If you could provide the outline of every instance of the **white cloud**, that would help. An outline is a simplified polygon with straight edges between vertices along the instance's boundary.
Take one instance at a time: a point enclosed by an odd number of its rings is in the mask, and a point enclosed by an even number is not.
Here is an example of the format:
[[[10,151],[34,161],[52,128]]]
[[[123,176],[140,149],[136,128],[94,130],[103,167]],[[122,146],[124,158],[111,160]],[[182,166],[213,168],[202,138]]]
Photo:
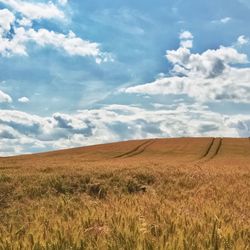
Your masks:
[[[0,103],[11,103],[12,102],[12,98],[7,94],[0,90]]]
[[[50,45],[55,47],[64,49],[69,55],[90,56],[96,57],[100,56],[99,44],[90,42],[77,37],[76,36],[71,30],[67,35],[66,35],[58,33],[44,29],[40,29],[36,32],[34,29],[30,29],[25,33],[24,34],[25,39],[30,40],[35,42],[39,45],[41,46]]]
[[[229,117],[225,120],[225,123],[227,126],[237,130],[237,134],[238,133],[240,137],[250,137],[250,116],[246,115],[235,115],[237,116]]]
[[[210,111],[205,106],[195,105],[174,104],[169,106],[159,109],[159,105],[155,105],[155,109],[151,110],[134,106],[118,105],[110,105],[100,109],[82,110],[74,114],[69,114],[57,113],[49,117],[41,117],[14,110],[0,110],[0,149],[0,154],[17,154],[39,150],[43,150],[64,148],[116,141],[132,139],[163,137],[202,136],[239,136],[239,129],[232,125],[229,119],[235,121],[239,118],[233,116],[229,117]],[[4,142],[8,146],[8,150],[2,150],[6,148],[1,146]]]
[[[58,7],[51,2],[47,3],[34,3],[25,1],[17,0],[0,0],[0,3],[2,3],[8,6],[17,12],[28,18],[33,20],[38,19],[61,19],[65,18],[65,16],[63,12],[57,8]]]
[[[32,25],[32,21],[28,18],[23,17],[23,18],[18,20],[19,25],[23,27],[31,27]]]
[[[40,47],[49,46],[62,50],[69,55],[74,56],[93,57],[98,65],[102,62],[113,61],[112,56],[111,55],[100,50],[100,44],[88,41],[76,36],[71,30],[66,34],[59,33],[42,28],[35,30],[33,27],[33,20],[38,19],[53,19],[51,18],[63,19],[65,16],[63,12],[59,10],[57,6],[51,2],[45,3],[37,3],[18,0],[0,0],[0,2],[6,5],[9,9],[0,10],[0,55],[7,57],[15,55],[28,56],[27,48],[30,43],[34,43],[40,46]],[[60,4],[64,5],[68,2],[65,0],[61,0]],[[13,31],[10,37],[9,33],[12,25],[13,27]]]
[[[187,48],[192,48],[193,46],[193,36],[191,32],[189,31],[184,31],[182,32],[181,32],[179,36],[180,40],[180,47]]]
[[[238,37],[237,42],[238,45],[244,45],[248,43],[249,43],[249,39],[243,35],[242,35]]]
[[[175,50],[167,50],[166,57],[170,63],[171,63],[175,66],[181,67],[177,69],[176,73],[179,73],[179,71],[184,72],[188,75],[196,75],[206,77],[213,77],[218,75],[222,73],[226,68],[230,67],[229,64],[243,63],[247,63],[247,55],[238,53],[234,48],[221,46],[219,49],[213,50],[208,50],[200,54],[192,54],[189,49],[180,47],[179,49]]]
[[[18,27],[20,28],[15,28],[15,35],[12,40],[6,38],[0,37],[0,54],[5,56],[20,55],[28,55],[27,50],[27,45],[29,42],[33,42],[42,47],[47,46],[52,46],[58,49],[62,49],[68,54],[72,56],[87,56],[94,57],[97,63],[104,62],[112,60],[111,56],[107,53],[100,52],[100,44],[87,41],[82,39],[78,37],[71,31],[66,35],[52,31],[49,31],[45,29],[34,30],[33,28],[26,29],[22,27]]]
[[[225,24],[231,21],[233,19],[230,17],[227,17],[220,19],[220,22],[224,24]]]
[[[153,95],[158,94],[163,94],[186,95],[197,101],[202,102],[229,101],[239,103],[250,103],[250,67],[243,67],[239,68],[234,64],[243,64],[248,63],[247,55],[240,53],[233,47],[221,47],[215,50],[208,50],[200,54],[194,54],[187,48],[182,46],[176,50],[167,50],[166,57],[173,66],[172,74],[166,77],[162,77],[153,82],[126,88],[126,89],[121,90],[127,93],[137,93]]]
[[[29,98],[25,97],[22,97],[18,99],[18,102],[23,103],[28,103],[30,101]]]
[[[24,36],[25,30],[22,28],[17,28],[19,29],[15,29],[15,37],[14,35],[13,39],[9,39],[2,36],[0,36],[0,55],[6,56],[19,55],[27,55]]]
[[[191,32],[189,31],[184,31],[182,32],[181,32],[179,36],[180,40],[192,40],[193,38],[193,36]]]
[[[180,42],[180,46],[186,48],[192,48],[193,46],[193,41],[191,40],[183,40]]]
[[[212,19],[211,23],[219,25],[217,24],[219,24],[223,25],[228,23],[232,21],[232,18],[230,17],[224,17],[224,18],[213,20]]]
[[[8,32],[11,28],[11,26],[15,20],[15,16],[10,11],[6,9],[0,9],[0,37],[4,32]]]

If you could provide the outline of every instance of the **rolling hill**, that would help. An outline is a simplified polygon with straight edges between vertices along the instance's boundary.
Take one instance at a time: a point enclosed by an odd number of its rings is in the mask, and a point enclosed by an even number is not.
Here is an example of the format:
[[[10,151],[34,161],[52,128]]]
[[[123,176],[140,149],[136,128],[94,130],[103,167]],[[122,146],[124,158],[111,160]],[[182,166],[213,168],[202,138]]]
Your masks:
[[[181,138],[177,139],[158,139],[138,140],[77,148],[30,155],[0,158],[0,249],[250,249],[250,140],[246,138],[239,139],[229,138]]]

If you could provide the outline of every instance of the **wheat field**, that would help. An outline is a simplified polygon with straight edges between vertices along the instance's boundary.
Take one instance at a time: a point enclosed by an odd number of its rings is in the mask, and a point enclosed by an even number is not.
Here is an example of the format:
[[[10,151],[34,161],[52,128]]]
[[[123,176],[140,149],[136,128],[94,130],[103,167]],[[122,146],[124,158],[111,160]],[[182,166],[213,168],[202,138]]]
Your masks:
[[[106,250],[122,249],[126,250],[183,249],[187,250],[194,249],[250,249],[250,139],[210,138],[181,138],[177,139],[156,139],[122,142],[30,155],[0,158],[0,250],[28,249],[39,250],[97,249]]]

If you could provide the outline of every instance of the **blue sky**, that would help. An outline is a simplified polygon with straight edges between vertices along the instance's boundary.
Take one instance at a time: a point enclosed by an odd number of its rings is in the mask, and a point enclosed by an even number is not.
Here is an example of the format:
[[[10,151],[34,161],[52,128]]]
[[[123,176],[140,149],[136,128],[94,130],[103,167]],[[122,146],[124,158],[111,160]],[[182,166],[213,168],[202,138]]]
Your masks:
[[[250,31],[248,27],[250,22],[250,5],[248,0],[223,0],[219,1],[181,0],[134,1],[108,0],[93,1],[59,0],[49,1],[15,0],[0,0],[0,155],[10,155],[36,152],[122,140],[160,137],[211,136],[250,137]]]

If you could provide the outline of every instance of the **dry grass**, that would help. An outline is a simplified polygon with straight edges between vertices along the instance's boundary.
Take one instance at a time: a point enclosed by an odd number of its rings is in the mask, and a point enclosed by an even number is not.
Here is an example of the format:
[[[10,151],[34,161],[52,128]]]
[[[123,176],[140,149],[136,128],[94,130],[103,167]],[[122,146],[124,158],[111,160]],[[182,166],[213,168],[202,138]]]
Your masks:
[[[36,155],[7,158],[0,158],[0,249],[6,250],[23,249],[46,250],[91,249],[187,249],[250,249],[250,141],[246,139],[207,139],[183,139],[136,141],[82,148]]]

